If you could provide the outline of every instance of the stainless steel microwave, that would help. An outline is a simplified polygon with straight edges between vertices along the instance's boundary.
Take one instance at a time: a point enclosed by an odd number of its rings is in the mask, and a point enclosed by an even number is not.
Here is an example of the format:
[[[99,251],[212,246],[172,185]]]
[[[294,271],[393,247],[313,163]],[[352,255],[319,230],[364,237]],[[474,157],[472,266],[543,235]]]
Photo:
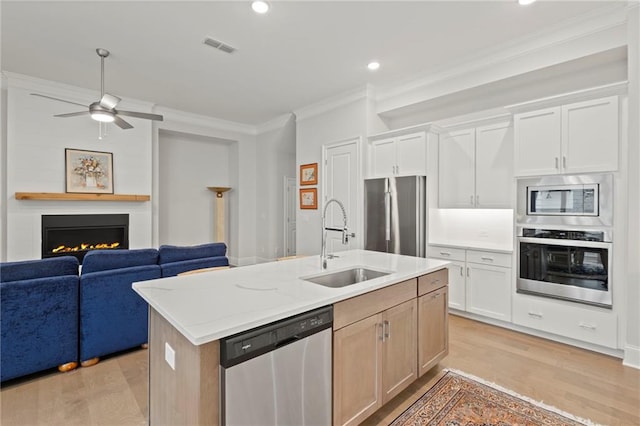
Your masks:
[[[559,175],[525,179],[518,179],[516,222],[522,225],[557,225],[611,227],[613,220],[613,178],[611,174],[591,174],[589,175]]]

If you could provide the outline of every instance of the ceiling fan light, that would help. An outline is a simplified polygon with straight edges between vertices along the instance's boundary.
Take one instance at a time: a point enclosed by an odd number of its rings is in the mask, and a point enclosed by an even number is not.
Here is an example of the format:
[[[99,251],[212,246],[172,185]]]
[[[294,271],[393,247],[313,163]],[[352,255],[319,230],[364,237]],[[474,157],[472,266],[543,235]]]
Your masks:
[[[113,114],[105,111],[95,111],[91,112],[91,118],[94,120],[101,122],[112,122],[116,119],[115,118]]]
[[[269,11],[270,5],[265,1],[258,0],[252,2],[251,6],[254,11],[255,12],[259,14],[264,14]]]

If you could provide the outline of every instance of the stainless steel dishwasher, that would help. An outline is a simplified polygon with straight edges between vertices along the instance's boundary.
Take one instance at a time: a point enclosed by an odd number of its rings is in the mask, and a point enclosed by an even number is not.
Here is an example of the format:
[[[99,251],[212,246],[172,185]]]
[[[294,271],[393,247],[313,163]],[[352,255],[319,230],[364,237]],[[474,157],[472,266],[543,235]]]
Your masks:
[[[332,341],[332,327],[333,314],[332,307],[328,306],[231,336],[221,340],[221,421],[224,426],[266,426],[270,425],[321,426],[331,425]]]

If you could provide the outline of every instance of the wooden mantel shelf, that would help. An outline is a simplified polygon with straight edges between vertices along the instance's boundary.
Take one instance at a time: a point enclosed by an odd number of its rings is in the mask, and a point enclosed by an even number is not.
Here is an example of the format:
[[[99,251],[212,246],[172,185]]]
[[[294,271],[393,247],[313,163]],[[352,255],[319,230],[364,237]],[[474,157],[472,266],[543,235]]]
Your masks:
[[[44,200],[81,201],[126,201],[141,202],[150,200],[150,195],[126,194],[105,194],[83,193],[54,193],[32,192],[16,192],[14,197],[18,200]]]

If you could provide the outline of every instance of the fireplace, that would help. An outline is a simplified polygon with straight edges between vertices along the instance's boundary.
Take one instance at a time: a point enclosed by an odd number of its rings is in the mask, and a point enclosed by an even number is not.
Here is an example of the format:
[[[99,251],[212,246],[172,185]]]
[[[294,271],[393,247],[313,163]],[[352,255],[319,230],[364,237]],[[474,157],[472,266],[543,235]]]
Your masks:
[[[128,229],[129,225],[129,214],[88,214],[86,215],[42,215],[42,258],[70,255],[76,256],[81,264],[87,251],[98,249],[128,249],[129,245]]]

